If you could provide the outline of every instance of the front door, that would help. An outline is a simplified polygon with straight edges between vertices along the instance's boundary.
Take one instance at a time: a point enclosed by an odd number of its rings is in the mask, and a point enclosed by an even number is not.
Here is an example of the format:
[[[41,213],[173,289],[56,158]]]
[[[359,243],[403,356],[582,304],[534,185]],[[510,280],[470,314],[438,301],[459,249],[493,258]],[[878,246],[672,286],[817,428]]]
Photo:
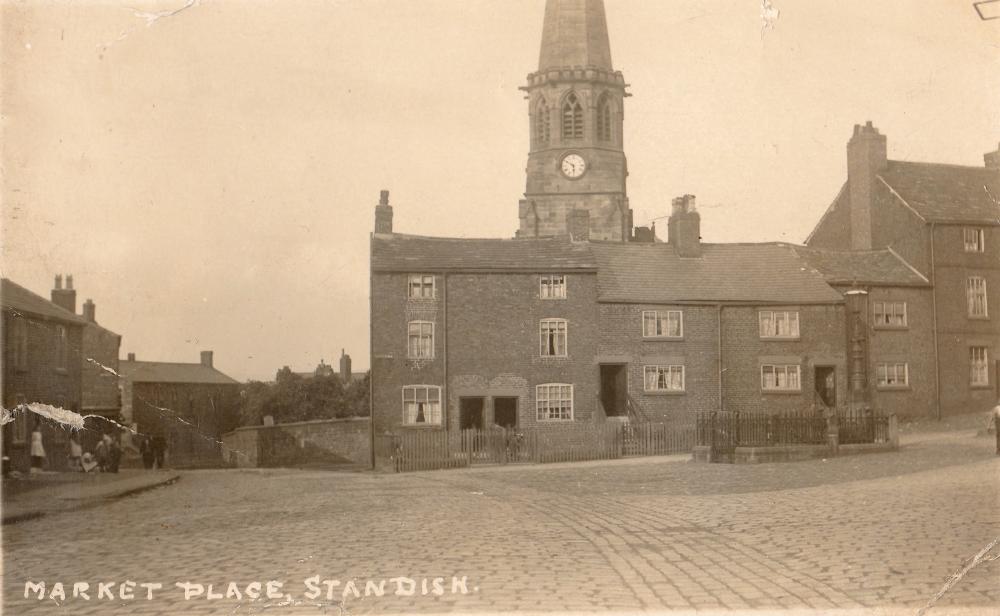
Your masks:
[[[480,397],[468,398],[464,397],[460,399],[460,429],[463,430],[475,429],[480,430],[484,428],[484,398]]]
[[[626,415],[627,379],[627,364],[601,364],[600,369],[600,399],[606,415],[613,416]]]
[[[494,422],[501,427],[508,429],[514,429],[517,425],[517,397],[498,397],[493,399],[494,407]]]
[[[814,374],[814,384],[817,400],[830,409],[836,407],[836,374],[835,367],[831,366],[816,366]]]

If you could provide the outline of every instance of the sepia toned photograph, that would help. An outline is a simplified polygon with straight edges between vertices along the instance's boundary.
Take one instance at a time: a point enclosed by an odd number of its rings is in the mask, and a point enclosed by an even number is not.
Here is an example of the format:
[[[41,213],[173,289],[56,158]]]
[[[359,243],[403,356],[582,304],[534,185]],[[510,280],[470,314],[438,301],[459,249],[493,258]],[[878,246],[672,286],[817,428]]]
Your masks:
[[[148,0],[0,0],[1,439],[0,612],[5,615],[757,614],[1000,615],[1000,0]]]

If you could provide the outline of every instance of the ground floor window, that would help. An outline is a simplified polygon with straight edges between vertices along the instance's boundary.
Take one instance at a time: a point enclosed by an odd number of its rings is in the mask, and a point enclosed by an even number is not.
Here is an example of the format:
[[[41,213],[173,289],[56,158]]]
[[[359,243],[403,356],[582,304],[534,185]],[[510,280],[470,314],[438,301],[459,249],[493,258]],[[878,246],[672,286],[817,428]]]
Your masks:
[[[440,386],[422,385],[404,386],[402,391],[403,407],[403,420],[405,425],[440,425],[442,416],[441,409],[441,390]]]
[[[685,370],[683,365],[669,365],[665,366],[644,366],[644,390],[647,392],[674,391],[684,392],[685,388]]]
[[[800,365],[761,365],[761,388],[765,391],[801,391],[800,372]]]
[[[989,386],[989,370],[988,351],[987,347],[978,346],[970,347],[970,361],[971,377],[970,381],[973,386]]]
[[[908,363],[879,363],[876,367],[876,382],[879,387],[904,387],[908,385]]]
[[[538,421],[573,420],[573,385],[567,384],[551,383],[536,386],[536,415]]]

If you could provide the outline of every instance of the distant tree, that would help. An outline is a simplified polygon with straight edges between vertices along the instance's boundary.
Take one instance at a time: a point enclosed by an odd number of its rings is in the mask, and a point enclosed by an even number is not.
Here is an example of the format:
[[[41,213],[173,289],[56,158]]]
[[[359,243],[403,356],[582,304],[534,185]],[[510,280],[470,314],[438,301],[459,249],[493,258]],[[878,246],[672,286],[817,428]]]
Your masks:
[[[321,375],[305,378],[294,373],[287,366],[277,372],[275,382],[271,383],[250,380],[241,391],[239,418],[242,425],[261,425],[264,416],[270,415],[278,423],[368,415],[368,374],[362,379],[352,381],[345,386],[338,375]]]

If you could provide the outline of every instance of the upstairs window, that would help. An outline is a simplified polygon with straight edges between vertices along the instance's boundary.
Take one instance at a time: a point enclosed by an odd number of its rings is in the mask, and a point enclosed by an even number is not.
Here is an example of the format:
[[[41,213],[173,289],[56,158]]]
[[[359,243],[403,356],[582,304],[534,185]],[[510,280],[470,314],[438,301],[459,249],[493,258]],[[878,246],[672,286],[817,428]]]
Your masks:
[[[968,316],[975,318],[984,318],[988,316],[987,298],[986,279],[978,276],[967,277],[967,294]]]
[[[800,374],[800,365],[761,365],[761,388],[765,391],[801,391]]]
[[[435,278],[433,275],[419,274],[411,274],[408,278],[408,298],[415,299],[421,298],[426,299],[431,299],[435,297]]]
[[[667,366],[644,366],[644,390],[647,392],[659,392],[666,391],[683,392],[685,389],[685,371],[683,365],[671,365]]]
[[[964,228],[964,247],[966,252],[985,252],[985,234],[983,228],[970,228]]]
[[[880,363],[876,365],[876,382],[878,387],[887,388],[908,386],[908,363]]]
[[[536,420],[541,421],[569,421],[573,419],[573,386],[569,384],[551,383],[536,386]]]
[[[970,347],[970,383],[974,386],[989,386],[989,368],[988,351],[987,347],[979,346]]]
[[[535,138],[538,143],[548,143],[550,139],[550,119],[549,110],[544,100],[540,100],[535,109]]]
[[[576,93],[570,93],[567,97],[562,107],[562,135],[563,139],[582,139],[584,135],[583,120],[583,108]]]
[[[56,328],[56,369],[65,370],[68,364],[68,333],[66,327],[62,325],[58,325]]]
[[[28,332],[27,321],[22,317],[15,316],[12,320],[11,330],[10,335],[12,340],[10,361],[13,367],[18,370],[26,370],[28,367]]]
[[[612,141],[612,114],[610,98],[606,92],[600,97],[597,109],[596,126],[597,135],[600,140],[607,141]]]
[[[540,322],[540,355],[543,357],[567,357],[568,330],[567,321],[563,319],[545,319]]]
[[[403,408],[403,422],[407,425],[438,425],[442,424],[441,399],[441,390],[440,386],[420,385],[404,386],[402,390]]]
[[[759,330],[761,338],[799,338],[799,317],[798,312],[790,311],[761,311],[759,314]]]
[[[434,323],[425,321],[412,321],[408,323],[408,358],[413,359],[430,359],[434,357]]]
[[[542,299],[564,299],[567,297],[566,288],[566,277],[563,275],[541,275],[540,280],[539,297]]]
[[[648,338],[655,337],[678,338],[683,337],[683,311],[675,310],[667,311],[643,311],[643,336]]]
[[[905,302],[897,302],[877,301],[873,303],[874,305],[874,327],[895,327],[902,328],[907,326],[907,311]]]

